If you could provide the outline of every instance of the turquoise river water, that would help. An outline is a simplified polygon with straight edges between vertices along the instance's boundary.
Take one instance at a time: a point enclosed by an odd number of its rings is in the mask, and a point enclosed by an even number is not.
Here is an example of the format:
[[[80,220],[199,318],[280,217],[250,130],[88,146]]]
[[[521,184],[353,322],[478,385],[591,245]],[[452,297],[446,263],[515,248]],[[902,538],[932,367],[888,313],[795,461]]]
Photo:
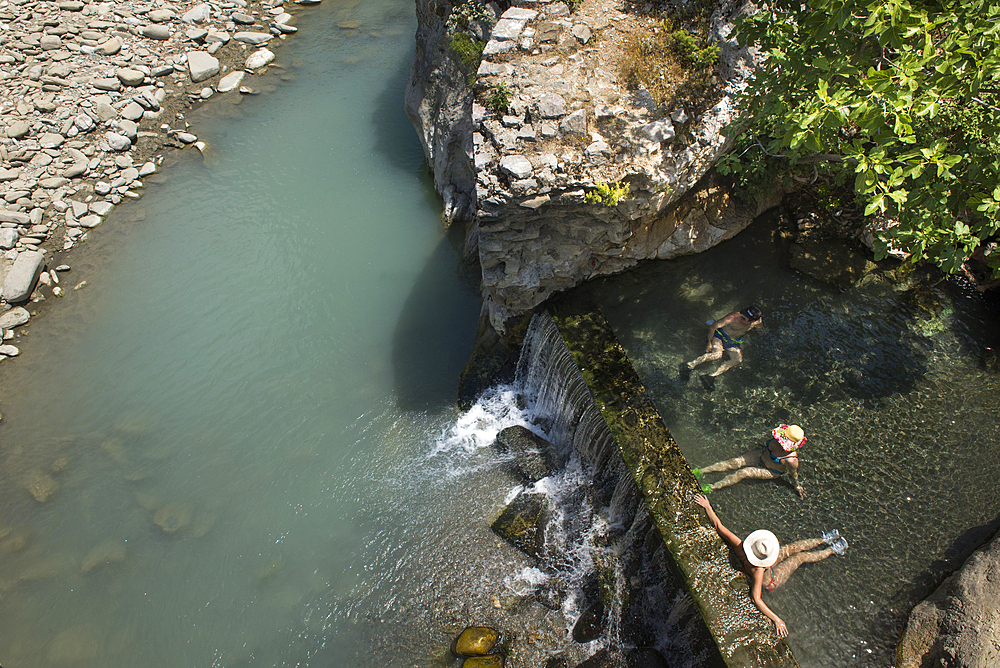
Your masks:
[[[503,578],[521,567],[513,550],[504,558],[486,524],[512,485],[507,478],[476,472],[477,433],[496,433],[489,418],[462,432],[453,410],[457,378],[474,342],[479,296],[442,224],[420,145],[401,105],[413,53],[414,11],[412,0],[330,1],[299,12],[300,33],[278,47],[278,63],[253,97],[221,96],[189,116],[193,128],[210,146],[204,161],[194,149],[170,156],[140,201],[123,206],[71,257],[63,285],[87,284],[32,321],[18,360],[4,364],[0,469],[0,664],[15,666],[425,665],[447,651],[452,632],[472,621],[469,605],[493,610],[491,595],[504,594]],[[37,503],[28,489],[58,484],[46,503]],[[480,519],[470,521],[470,497]]]

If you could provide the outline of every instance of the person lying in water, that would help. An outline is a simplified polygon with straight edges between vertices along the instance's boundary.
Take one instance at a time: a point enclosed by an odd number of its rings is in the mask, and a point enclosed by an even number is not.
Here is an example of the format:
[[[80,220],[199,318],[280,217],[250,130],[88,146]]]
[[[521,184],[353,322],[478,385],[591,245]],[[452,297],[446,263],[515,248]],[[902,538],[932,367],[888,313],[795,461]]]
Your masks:
[[[709,327],[706,353],[694,360],[680,365],[681,378],[686,381],[693,369],[707,361],[721,359],[725,352],[729,357],[709,375],[702,376],[702,381],[708,390],[714,389],[714,378],[742,362],[741,346],[745,334],[763,321],[760,309],[755,306],[749,306],[744,311],[731,313],[716,321]]]
[[[699,469],[692,469],[696,477],[700,478],[706,473],[735,470],[736,472],[711,485],[703,485],[703,491],[708,492],[730,486],[746,479],[777,479],[788,473],[791,478],[791,483],[801,499],[805,499],[805,493],[798,477],[799,460],[798,449],[807,441],[802,428],[797,425],[781,424],[771,432],[772,438],[768,439],[762,449],[755,448],[736,458],[718,462]]]
[[[820,538],[804,540],[780,547],[776,537],[772,532],[763,529],[755,530],[743,541],[723,525],[706,496],[697,494],[694,501],[705,509],[709,520],[722,539],[731,547],[739,558],[750,584],[750,596],[756,607],[774,623],[777,634],[782,638],[788,635],[787,625],[762,601],[762,590],[772,591],[786,583],[789,578],[802,564],[819,562],[834,554],[843,555],[849,545],[836,529]],[[823,544],[829,546],[821,550],[813,550]]]

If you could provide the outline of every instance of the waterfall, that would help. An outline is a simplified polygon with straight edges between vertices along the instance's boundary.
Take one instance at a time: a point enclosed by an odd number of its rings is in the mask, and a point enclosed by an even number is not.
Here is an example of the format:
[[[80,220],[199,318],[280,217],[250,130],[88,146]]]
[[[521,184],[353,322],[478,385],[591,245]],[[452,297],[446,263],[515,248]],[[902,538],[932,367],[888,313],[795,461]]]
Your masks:
[[[551,316],[544,313],[535,316],[528,328],[517,369],[515,385],[524,398],[534,422],[562,452],[564,470],[585,469],[590,485],[584,494],[580,485],[558,480],[543,486],[558,509],[546,530],[551,553],[564,555],[559,576],[576,592],[570,621],[577,621],[596,607],[604,610],[601,634],[594,646],[613,665],[646,661],[638,665],[656,665],[647,655],[654,650],[664,656],[671,666],[712,665],[719,661],[716,649],[681,578],[677,577],[658,530],[622,458],[615,439]]]
[[[597,476],[598,486],[628,478],[615,441],[591,394],[578,366],[566,346],[558,329],[549,315],[544,313],[534,317],[527,331],[516,374],[516,383],[521,389],[527,402],[532,405],[535,418],[553,442],[564,449],[564,453],[575,452]]]
[[[624,662],[656,665],[655,651],[667,658],[669,665],[705,665],[798,667],[785,641],[773,635],[769,622],[733,586],[734,573],[720,536],[707,528],[704,514],[690,499],[698,490],[694,476],[601,312],[565,299],[553,304],[548,312],[535,315],[527,331],[515,380],[535,423],[561,452],[567,468],[584,467],[589,474],[590,492],[582,496],[577,486],[552,482],[547,485],[556,508],[545,538],[556,543],[548,552],[574,556],[563,560],[572,585],[578,589],[577,627],[585,617],[603,619],[600,645],[609,666]],[[582,530],[579,518],[586,518],[590,526]]]

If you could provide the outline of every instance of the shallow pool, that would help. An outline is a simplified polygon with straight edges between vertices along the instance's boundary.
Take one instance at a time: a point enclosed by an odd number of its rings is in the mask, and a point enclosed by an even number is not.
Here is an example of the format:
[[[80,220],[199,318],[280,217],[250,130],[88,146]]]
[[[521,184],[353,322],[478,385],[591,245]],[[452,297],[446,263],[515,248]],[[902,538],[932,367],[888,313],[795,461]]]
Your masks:
[[[918,272],[909,290],[881,279],[841,293],[788,269],[774,217],[765,216],[737,237],[701,255],[643,265],[638,270],[589,285],[639,371],[672,434],[693,466],[703,466],[762,446],[770,430],[781,422],[801,424],[809,438],[801,453],[801,474],[808,497],[801,502],[787,482],[753,481],[713,492],[710,498],[727,526],[742,537],[757,528],[771,528],[783,542],[812,537],[836,527],[852,545],[846,555],[803,567],[786,586],[765,598],[791,629],[789,642],[803,667],[888,665],[910,608],[927,594],[997,527],[1000,510],[1000,421],[996,409],[1000,378],[996,349],[1000,341],[998,309],[972,291]],[[712,393],[702,386],[698,374],[714,371],[715,363],[705,363],[684,383],[677,366],[704,353],[708,321],[755,303],[763,310],[763,325],[749,333],[742,366],[719,377]]]

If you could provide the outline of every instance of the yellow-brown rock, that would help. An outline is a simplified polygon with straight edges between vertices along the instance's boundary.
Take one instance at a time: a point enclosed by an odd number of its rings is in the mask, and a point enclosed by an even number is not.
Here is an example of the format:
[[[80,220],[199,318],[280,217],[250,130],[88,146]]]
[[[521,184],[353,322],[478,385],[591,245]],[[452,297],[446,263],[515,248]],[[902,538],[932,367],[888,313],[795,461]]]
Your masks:
[[[459,656],[470,657],[484,656],[494,649],[499,639],[499,631],[488,627],[468,627],[460,633],[453,643],[452,648],[453,653]]]

